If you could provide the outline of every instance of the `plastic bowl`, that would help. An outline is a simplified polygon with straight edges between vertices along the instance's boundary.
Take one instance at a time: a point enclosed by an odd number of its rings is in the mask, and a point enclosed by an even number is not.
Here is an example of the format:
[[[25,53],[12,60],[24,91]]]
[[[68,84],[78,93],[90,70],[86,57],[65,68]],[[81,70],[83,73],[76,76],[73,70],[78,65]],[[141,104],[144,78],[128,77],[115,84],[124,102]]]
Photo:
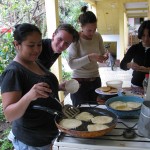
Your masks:
[[[107,86],[119,89],[120,88],[122,88],[123,81],[119,80],[110,80],[112,81],[107,81],[106,84]]]
[[[112,102],[118,101],[129,102],[138,102],[143,103],[144,99],[140,97],[134,96],[117,96],[112,98],[111,98],[106,101],[105,104],[108,110],[112,112],[118,116],[118,118],[123,118],[121,119],[126,118],[139,118],[140,113],[141,109],[141,107],[138,109],[125,111],[123,110],[118,110],[114,109],[109,106]]]

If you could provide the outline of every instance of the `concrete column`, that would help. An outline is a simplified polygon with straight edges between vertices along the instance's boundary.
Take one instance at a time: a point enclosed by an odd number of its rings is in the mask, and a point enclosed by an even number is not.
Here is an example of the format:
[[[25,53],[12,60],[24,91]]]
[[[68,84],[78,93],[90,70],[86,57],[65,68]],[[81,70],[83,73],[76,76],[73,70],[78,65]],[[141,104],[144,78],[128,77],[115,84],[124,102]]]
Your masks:
[[[124,57],[125,48],[125,44],[124,40],[125,42],[124,35],[124,17],[125,13],[124,6],[122,2],[120,2],[119,9],[119,36],[120,34],[119,40],[120,44],[120,48],[117,52],[117,57],[119,58],[116,58],[122,60],[123,56]]]
[[[48,38],[52,38],[52,36],[55,30],[59,24],[59,11],[58,13],[59,8],[58,4],[58,0],[45,0],[46,17],[47,23]],[[62,64],[61,57],[59,57],[55,63],[53,65],[51,69],[52,72],[56,75],[58,80],[61,81],[62,81]],[[63,92],[60,92],[59,97],[60,95],[61,102],[64,99]]]
[[[125,53],[128,47],[128,41],[129,43],[128,38],[129,40],[128,36],[129,32],[128,23],[128,19],[126,13],[124,13],[124,40],[125,38],[124,42],[125,41],[124,45],[125,49]]]
[[[150,19],[150,0],[148,0],[148,19]]]

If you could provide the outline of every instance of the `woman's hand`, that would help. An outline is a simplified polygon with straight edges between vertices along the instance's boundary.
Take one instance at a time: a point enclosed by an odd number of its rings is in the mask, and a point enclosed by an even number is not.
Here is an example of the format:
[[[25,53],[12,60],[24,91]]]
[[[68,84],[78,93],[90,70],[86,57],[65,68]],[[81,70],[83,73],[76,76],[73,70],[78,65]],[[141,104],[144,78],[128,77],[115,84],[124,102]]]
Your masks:
[[[106,61],[109,57],[109,53],[108,52],[103,55],[103,56],[105,60]]]
[[[150,69],[149,67],[142,66],[141,65],[137,71],[139,71],[149,73]]]
[[[144,72],[149,73],[150,69],[149,67],[141,66],[140,66],[137,64],[133,62],[131,62],[127,64],[127,66],[130,70],[130,68],[136,71]]]
[[[50,93],[52,92],[52,91],[47,83],[43,82],[39,83],[38,83],[34,85],[26,95],[28,98],[29,99],[32,101],[33,101],[39,98],[48,98]]]
[[[104,62],[106,58],[105,57],[100,55],[96,53],[92,53],[88,55],[88,56],[90,60],[90,61],[103,63]]]
[[[62,82],[59,84],[59,90],[62,91],[66,91],[65,87],[66,81]]]
[[[129,69],[133,69],[133,70],[137,71],[141,68],[140,67],[137,63],[131,62],[127,64],[127,68]]]

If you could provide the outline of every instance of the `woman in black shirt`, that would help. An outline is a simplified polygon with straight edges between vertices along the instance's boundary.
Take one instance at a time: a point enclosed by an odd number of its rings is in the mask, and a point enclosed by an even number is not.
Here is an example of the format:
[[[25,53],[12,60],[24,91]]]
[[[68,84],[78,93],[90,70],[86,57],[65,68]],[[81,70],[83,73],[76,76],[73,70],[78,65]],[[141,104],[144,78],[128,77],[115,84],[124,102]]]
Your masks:
[[[145,77],[146,72],[147,73],[149,73],[150,69],[150,20],[147,20],[142,23],[138,30],[138,37],[141,41],[137,44],[131,46],[125,55],[125,56],[121,62],[120,67],[121,69],[126,70],[133,69],[133,76],[131,80],[132,86],[136,86],[143,87],[142,84],[143,81]]]
[[[6,119],[10,122],[12,122],[12,132],[13,138],[11,139],[14,146],[16,150],[37,150],[35,149],[44,150],[49,150],[51,142],[52,142],[58,133],[58,130],[55,124],[54,120],[54,116],[40,110],[34,110],[32,105],[39,105],[44,106],[61,111],[61,106],[59,102],[49,96],[52,91],[58,99],[58,81],[54,74],[51,73],[40,64],[36,61],[42,50],[42,38],[40,30],[36,26],[29,24],[25,23],[17,26],[14,32],[14,43],[17,53],[14,59],[8,66],[3,73],[1,77],[1,89],[3,108]]]

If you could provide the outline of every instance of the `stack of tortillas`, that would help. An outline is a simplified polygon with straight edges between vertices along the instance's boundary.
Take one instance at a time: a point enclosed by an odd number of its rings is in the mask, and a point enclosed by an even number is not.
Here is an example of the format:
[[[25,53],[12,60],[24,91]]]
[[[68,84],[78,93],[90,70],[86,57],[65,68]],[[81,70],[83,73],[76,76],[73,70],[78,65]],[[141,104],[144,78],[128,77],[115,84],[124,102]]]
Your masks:
[[[101,87],[98,89],[105,93],[117,93],[118,89],[107,86],[102,86],[104,87]]]

